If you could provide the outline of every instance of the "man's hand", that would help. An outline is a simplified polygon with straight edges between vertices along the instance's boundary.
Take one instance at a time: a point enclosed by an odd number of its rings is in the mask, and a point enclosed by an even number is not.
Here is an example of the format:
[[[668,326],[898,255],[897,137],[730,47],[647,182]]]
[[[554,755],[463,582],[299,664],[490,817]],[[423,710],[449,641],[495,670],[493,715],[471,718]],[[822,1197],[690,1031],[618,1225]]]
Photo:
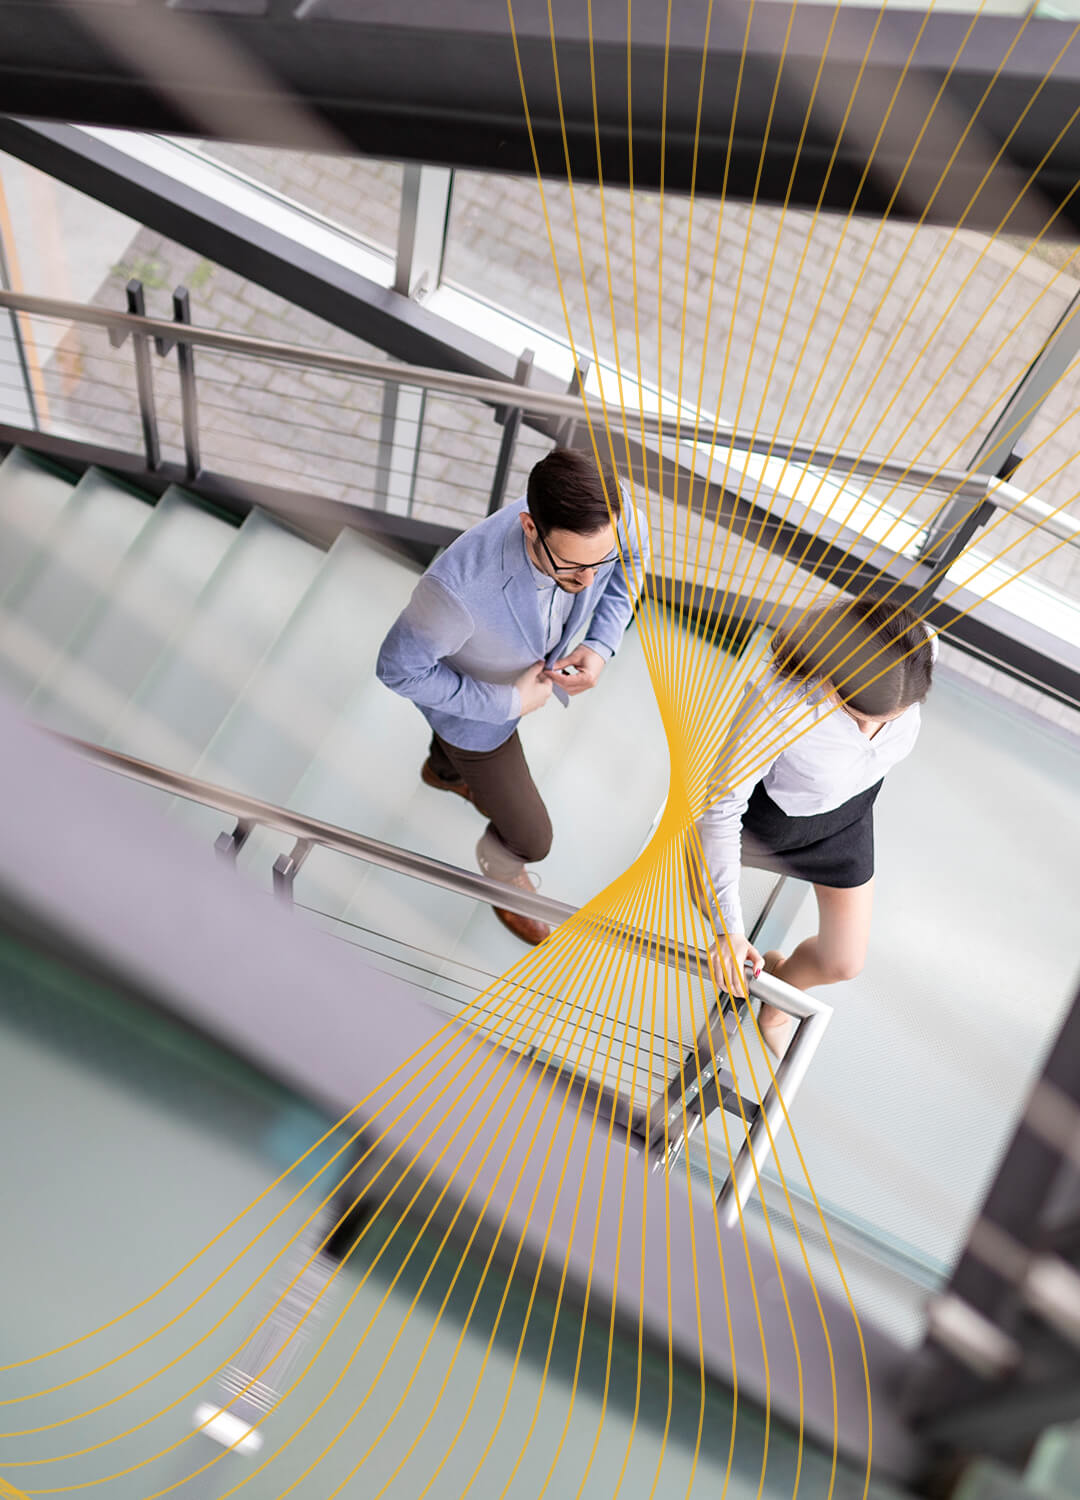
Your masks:
[[[568,656],[554,663],[547,675],[558,683],[568,695],[572,696],[585,692],[594,686],[605,664],[605,658],[599,653],[581,644]],[[565,675],[566,669],[575,669]]]
[[[720,989],[732,996],[745,998],[747,994],[746,977],[743,966],[750,962],[753,967],[753,975],[755,979],[764,966],[763,958],[744,935],[734,933],[728,941],[709,947],[709,959],[714,981]]]
[[[520,676],[514,684],[519,694],[522,716],[526,715],[543,706],[552,694],[552,683],[546,671],[544,661],[536,662]]]

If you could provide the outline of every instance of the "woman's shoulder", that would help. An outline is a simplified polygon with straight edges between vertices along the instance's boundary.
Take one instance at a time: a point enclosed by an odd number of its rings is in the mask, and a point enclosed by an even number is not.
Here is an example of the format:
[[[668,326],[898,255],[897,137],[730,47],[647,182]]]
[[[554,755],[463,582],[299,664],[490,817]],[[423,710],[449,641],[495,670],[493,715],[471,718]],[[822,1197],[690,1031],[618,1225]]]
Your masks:
[[[817,698],[811,683],[791,679],[781,674],[771,662],[764,662],[750,677],[744,687],[746,697],[768,711],[781,712],[814,705]]]

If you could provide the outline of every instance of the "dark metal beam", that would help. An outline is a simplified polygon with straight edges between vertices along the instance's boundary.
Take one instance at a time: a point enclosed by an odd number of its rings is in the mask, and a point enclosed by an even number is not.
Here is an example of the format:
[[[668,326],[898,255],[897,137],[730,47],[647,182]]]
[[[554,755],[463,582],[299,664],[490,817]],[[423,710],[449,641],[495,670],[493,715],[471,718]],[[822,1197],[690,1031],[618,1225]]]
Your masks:
[[[1065,21],[981,16],[966,37],[970,16],[891,10],[876,31],[877,8],[844,7],[830,38],[831,7],[772,3],[733,0],[714,11],[708,50],[696,187],[703,196],[719,194],[726,170],[729,196],[775,202],[812,206],[880,214],[897,194],[891,213],[989,229],[1001,222],[1028,175],[1037,170],[1037,189],[1010,215],[1010,232],[1035,233],[1080,179],[1080,131],[1071,123],[1080,75],[1080,52]],[[259,8],[202,0],[203,14],[180,14],[160,0],[141,0],[123,7],[123,47],[92,13],[117,6],[61,4],[59,0],[0,0],[0,95],[10,113],[175,133],[222,136],[308,150],[315,135],[362,154],[482,170],[530,174],[533,168],[506,8],[498,5],[419,0],[356,5],[354,0],[269,0]],[[635,6],[631,44],[634,181],[641,187],[665,186],[682,193],[690,184],[707,0],[689,0],[673,13],[670,55],[665,59],[665,6]],[[593,0],[592,17],[604,181],[614,185],[628,181],[626,5],[623,0]],[[570,166],[578,180],[597,179],[586,8],[573,0],[555,0],[554,16]],[[564,179],[566,163],[554,82],[546,0],[515,0],[514,14],[537,151],[545,174]],[[247,64],[226,102],[189,48],[169,46],[179,28],[197,29],[200,45]],[[1063,235],[1080,223],[1080,202],[1073,198],[1056,226]],[[869,56],[831,169],[833,147],[865,56]],[[742,81],[730,163],[727,159],[732,103],[741,68]],[[142,76],[135,60],[149,58],[163,71],[157,83]],[[286,97],[303,108],[275,108]],[[815,93],[818,60],[827,52]]]

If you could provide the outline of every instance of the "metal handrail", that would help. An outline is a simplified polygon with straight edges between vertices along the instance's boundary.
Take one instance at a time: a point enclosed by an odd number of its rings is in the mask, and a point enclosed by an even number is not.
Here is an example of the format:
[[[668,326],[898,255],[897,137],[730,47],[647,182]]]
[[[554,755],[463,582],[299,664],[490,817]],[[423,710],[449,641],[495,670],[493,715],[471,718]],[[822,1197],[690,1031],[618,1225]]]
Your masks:
[[[1021,518],[1040,530],[1069,545],[1080,548],[1080,518],[1047,505],[1033,496],[1027,494],[1021,500],[1013,500],[1004,492],[1008,490],[1021,494],[1005,480],[991,485],[986,497],[991,504],[1015,517]]]
[[[237,819],[238,825],[269,827],[296,838],[298,848],[317,845],[555,926],[583,913],[581,909],[311,817],[72,736],[55,733],[55,737],[99,767],[138,782],[218,810]],[[746,1139],[733,1160],[731,1175],[717,1196],[717,1208],[727,1224],[734,1225],[786,1120],[786,1107],[798,1091],[834,1011],[828,1004],[765,973],[748,983],[752,995],[792,1016],[798,1024],[784,1057],[777,1063],[769,1088],[747,1122]],[[710,973],[707,952],[598,916],[592,920],[597,936],[695,974]],[[644,1143],[658,1166],[671,1164],[699,1123],[705,1107],[700,1095],[681,1130],[676,1123],[667,1152],[656,1153],[653,1142]],[[725,1025],[725,1010],[714,1004],[704,1033],[713,1039],[717,1061],[724,1052],[718,1035]],[[670,1078],[663,1089],[664,1109],[669,1118],[673,1109]],[[685,1087],[685,1059],[676,1078]],[[703,1055],[700,1037],[697,1052],[708,1067],[712,1059]]]
[[[281,361],[358,378],[373,379],[471,398],[484,403],[572,422],[586,422],[589,410],[580,395],[529,387],[512,382],[322,350],[38,295],[0,290],[0,308],[105,328],[114,334],[151,336],[166,343]],[[761,452],[802,465],[826,464],[839,473],[942,490],[954,495],[984,499],[989,477],[981,474],[889,460],[843,450],[826,450],[810,444],[718,427],[709,441],[744,452]],[[677,436],[689,444],[693,437],[687,417],[633,409],[633,426],[652,435]]]
[[[74,749],[84,758],[102,768],[154,788],[215,809],[242,822],[270,828],[307,843],[320,846],[474,899],[556,926],[580,914],[582,909],[447,863],[293,811],[239,792],[70,736],[59,734],[54,736]],[[608,934],[613,942],[640,950],[644,955],[673,963],[686,972],[708,972],[708,954],[702,950],[597,916],[592,919],[599,934]]]

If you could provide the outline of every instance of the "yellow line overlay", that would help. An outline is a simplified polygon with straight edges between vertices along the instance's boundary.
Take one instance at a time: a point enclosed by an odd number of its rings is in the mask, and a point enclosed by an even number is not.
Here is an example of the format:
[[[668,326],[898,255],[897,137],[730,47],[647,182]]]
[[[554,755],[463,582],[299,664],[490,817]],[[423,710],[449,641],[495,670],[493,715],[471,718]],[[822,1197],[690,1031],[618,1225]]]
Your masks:
[[[617,319],[591,0],[585,0],[597,189],[606,286],[590,287],[567,123],[553,0],[547,0],[551,74],[586,334],[579,342],[549,205],[512,0],[507,0],[508,27],[545,232],[574,368],[587,348],[593,369],[581,392],[590,450],[626,480],[633,503],[626,534],[675,589],[666,604],[646,589],[635,626],[670,753],[669,797],[646,849],[588,905],[468,1003],[147,1298],[60,1346],[0,1368],[10,1373],[86,1347],[88,1369],[0,1401],[12,1409],[74,1389],[90,1403],[73,1415],[0,1433],[4,1443],[40,1438],[109,1412],[110,1435],[60,1453],[0,1460],[4,1469],[47,1476],[50,1465],[100,1455],[99,1468],[125,1461],[116,1445],[179,1413],[248,1348],[251,1336],[148,1415],[124,1427],[124,1403],[194,1355],[272,1282],[276,1295],[254,1332],[284,1307],[318,1250],[285,1286],[280,1266],[306,1233],[323,1233],[325,1210],[345,1187],[371,1210],[325,1292],[351,1262],[363,1268],[326,1330],[273,1394],[262,1425],[271,1450],[260,1461],[216,1471],[224,1500],[278,1464],[275,1494],[285,1500],[333,1454],[350,1466],[326,1497],[359,1483],[367,1496],[490,1493],[511,1420],[515,1453],[496,1493],[580,1498],[593,1488],[616,1383],[634,1392],[624,1448],[603,1452],[613,1500],[629,1482],[655,1496],[675,1493],[666,1465],[681,1392],[692,1385],[694,1441],[683,1494],[693,1494],[720,1384],[707,1367],[706,1339],[722,1306],[732,1399],[721,1500],[734,1474],[740,1396],[760,1407],[763,1436],[755,1489],[763,1500],[775,1432],[774,1365],[791,1363],[798,1397],[785,1442],[794,1446],[793,1500],[814,1460],[829,1472],[824,1492],[806,1485],[806,1500],[832,1500],[841,1461],[835,1299],[822,1296],[789,1175],[767,1122],[769,1160],[798,1251],[784,1246],[755,1161],[756,1226],[737,1199],[735,1229],[722,1225],[718,1199],[750,1134],[752,1106],[775,1089],[788,1148],[799,1165],[858,1344],[865,1417],[864,1500],[873,1478],[873,1406],[864,1330],[754,1010],[735,1005],[729,1024],[716,1024],[717,987],[701,953],[731,938],[722,917],[703,912],[691,888],[688,859],[702,872],[707,907],[717,905],[696,824],[710,803],[799,740],[817,722],[811,712],[746,733],[739,702],[759,659],[736,644],[791,625],[836,593],[842,566],[862,559],[861,584],[842,604],[847,615],[872,586],[896,605],[918,562],[894,580],[868,560],[909,516],[928,527],[956,497],[938,481],[919,484],[879,535],[880,475],[906,441],[921,444],[904,462],[921,463],[977,391],[979,408],[937,471],[947,470],[1013,387],[994,365],[1080,253],[1074,250],[1022,309],[1012,280],[1069,203],[1074,187],[1022,253],[882,453],[873,449],[986,257],[1078,116],[1080,105],[1021,185],[931,327],[918,310],[994,170],[1080,30],[1073,28],[955,219],[908,308],[868,372],[860,362],[948,175],[1033,16],[1025,15],[938,177],[844,369],[839,344],[926,135],[984,9],[970,15],[861,260],[790,440],[840,451],[858,431],[857,464],[877,466],[856,478],[835,458],[799,480],[781,511],[760,499],[786,482],[794,460],[769,468],[857,211],[935,4],[927,7],[885,107],[802,335],[776,418],[766,414],[823,209],[886,9],[880,6],[846,100],[836,101],[837,128],[778,325],[768,319],[768,298],[840,11],[835,8],[815,63],[789,55],[799,4],[789,7],[740,250],[711,426],[704,399],[721,245],[734,239],[728,192],[755,7],[749,3],[727,128],[693,418],[684,413],[695,217],[714,10],[709,0],[703,18],[677,341],[665,326],[665,282],[673,273],[665,233],[673,0],[666,0],[659,120],[656,388],[665,402],[664,348],[678,347],[674,434],[647,439],[641,317],[648,293],[639,266],[632,0],[626,6],[627,164],[635,399],[627,391]],[[962,610],[949,603],[1041,528],[1033,524],[991,557],[986,540],[1016,512],[1003,505],[956,560],[976,567],[913,606],[942,632],[1068,544],[1061,539]],[[92,1364],[91,1342],[148,1309],[245,1222],[246,1241],[177,1313],[120,1352]],[[806,107],[769,251],[760,248],[759,200],[777,107],[795,77]],[[154,1462],[186,1450],[199,1467],[142,1495],[159,1500],[229,1460],[229,1450],[185,1449],[198,1432],[184,1434],[140,1461],[72,1483],[23,1491],[0,1477],[0,1497],[89,1493],[138,1472],[149,1487]],[[87,1385],[187,1319],[184,1350],[106,1400]],[[709,1213],[687,1166],[666,1166],[710,1080],[729,1082],[735,1105],[702,1115],[694,1162],[709,1185]],[[662,1240],[668,1316],[665,1340],[645,1324],[646,1293]],[[832,1442],[815,1432],[816,1456],[807,1451],[806,1392],[828,1378]],[[788,1285],[796,1269],[811,1291],[818,1323],[806,1355]],[[595,1419],[581,1391],[589,1331],[605,1343]],[[736,1339],[731,1292],[734,1278],[748,1289],[758,1348]],[[813,545],[833,525],[851,539],[831,567],[807,568]],[[1008,326],[972,358],[968,345],[1009,288]],[[675,1298],[694,1310],[696,1358],[674,1346]],[[206,1298],[230,1276],[243,1286],[226,1311],[204,1328]],[[748,427],[758,474],[720,434],[730,400],[736,432]],[[854,622],[833,648],[832,683],[841,688],[855,651]],[[979,367],[941,415],[943,384],[964,357]],[[606,377],[595,295],[608,304],[615,385]],[[282,1245],[280,1227],[305,1194],[321,1198]],[[765,269],[756,311],[737,319],[756,261]],[[645,1470],[638,1433],[651,1397],[655,1458]],[[652,1151],[627,1149],[617,1125],[616,1102]],[[318,1424],[347,1390],[351,1409],[328,1435]],[[898,376],[888,362],[914,327],[917,347]],[[864,413],[884,381],[895,386],[871,429]],[[676,942],[698,954],[686,973],[664,959]],[[831,427],[855,381],[862,387],[838,438]],[[316,1400],[307,1376],[333,1361],[334,1378]],[[270,1359],[244,1372],[243,1396],[273,1372]],[[811,540],[781,539],[797,505]],[[756,1270],[766,1244],[776,1282],[763,1290]],[[598,1264],[612,1221],[618,1228],[614,1265]],[[677,1224],[689,1227],[689,1260],[674,1261]],[[758,351],[768,369],[755,410],[751,390]],[[437,1389],[423,1420],[414,1417],[423,1380]],[[1045,450],[1073,415],[1070,411],[1025,456]],[[631,559],[619,538],[619,568],[636,592]],[[693,601],[703,614],[696,631],[679,624]],[[541,1357],[526,1346],[549,1321]],[[1080,489],[1050,513],[1068,517]],[[485,1297],[500,1292],[488,1327]],[[360,1309],[382,1289],[359,1331]],[[586,1171],[571,1148],[589,1146]]]

